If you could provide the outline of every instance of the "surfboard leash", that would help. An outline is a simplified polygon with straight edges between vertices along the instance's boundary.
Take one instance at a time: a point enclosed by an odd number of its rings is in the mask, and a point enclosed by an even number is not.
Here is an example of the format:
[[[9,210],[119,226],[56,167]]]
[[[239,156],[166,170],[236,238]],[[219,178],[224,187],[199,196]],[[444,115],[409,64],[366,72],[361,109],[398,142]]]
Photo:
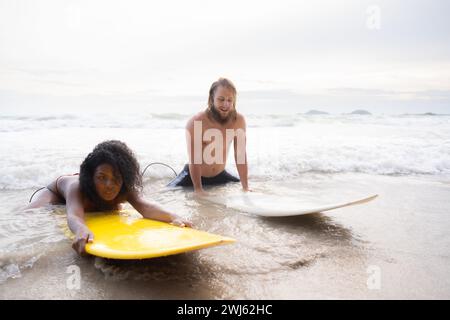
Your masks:
[[[144,176],[145,173],[147,169],[148,168],[153,165],[161,165],[165,166],[169,168],[174,172],[176,178],[178,176],[177,172],[169,165],[161,162],[154,162],[149,164],[148,164],[143,171],[141,175]]]
[[[38,189],[31,195],[31,196],[29,200],[29,203],[31,203],[33,196],[39,191],[47,187],[42,187]]]

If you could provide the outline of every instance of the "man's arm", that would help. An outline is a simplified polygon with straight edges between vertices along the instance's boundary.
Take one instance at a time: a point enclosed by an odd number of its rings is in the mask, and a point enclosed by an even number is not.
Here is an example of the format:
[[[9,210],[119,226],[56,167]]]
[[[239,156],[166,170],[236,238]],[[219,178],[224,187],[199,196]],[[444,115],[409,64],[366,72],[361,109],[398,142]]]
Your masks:
[[[202,140],[195,142],[196,137],[194,133],[194,125],[195,117],[188,121],[186,128],[186,138],[187,146],[189,161],[189,171],[195,192],[200,192],[200,193],[204,192],[203,189],[201,179],[201,164],[195,164],[196,152],[200,154],[200,158],[203,162],[202,147]],[[202,137],[202,132],[200,132],[198,136]]]
[[[235,161],[237,169],[241,182],[242,186],[245,191],[249,191],[248,184],[248,167],[246,149],[246,125],[244,117],[241,115],[239,115],[237,121],[238,121],[237,125],[236,134],[234,138],[234,153]]]

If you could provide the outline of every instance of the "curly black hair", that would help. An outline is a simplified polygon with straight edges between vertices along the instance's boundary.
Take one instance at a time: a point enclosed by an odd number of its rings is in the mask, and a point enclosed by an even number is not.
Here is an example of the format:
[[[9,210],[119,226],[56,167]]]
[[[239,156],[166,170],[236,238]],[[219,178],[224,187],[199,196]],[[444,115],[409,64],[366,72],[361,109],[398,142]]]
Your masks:
[[[134,154],[125,143],[117,140],[108,140],[97,145],[94,149],[85,159],[81,165],[79,176],[80,192],[88,198],[100,210],[105,210],[110,209],[110,204],[106,203],[98,194],[94,182],[94,173],[97,167],[102,164],[108,164],[112,166],[115,172],[121,175],[123,182],[120,192],[116,199],[125,199],[128,194],[134,192],[140,192],[142,189],[142,178],[139,165]]]

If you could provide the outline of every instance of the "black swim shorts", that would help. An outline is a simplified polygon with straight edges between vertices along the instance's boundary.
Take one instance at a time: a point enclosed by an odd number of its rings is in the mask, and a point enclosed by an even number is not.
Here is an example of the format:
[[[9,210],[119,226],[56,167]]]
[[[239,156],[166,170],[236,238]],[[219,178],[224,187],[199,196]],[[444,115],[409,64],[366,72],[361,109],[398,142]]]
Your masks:
[[[224,184],[230,182],[239,182],[240,179],[232,175],[225,170],[213,177],[201,177],[202,185],[213,185]],[[184,187],[193,186],[193,185],[189,171],[189,166],[190,165],[186,164],[183,169],[178,176],[171,181],[167,186],[170,187],[175,187],[180,186]]]

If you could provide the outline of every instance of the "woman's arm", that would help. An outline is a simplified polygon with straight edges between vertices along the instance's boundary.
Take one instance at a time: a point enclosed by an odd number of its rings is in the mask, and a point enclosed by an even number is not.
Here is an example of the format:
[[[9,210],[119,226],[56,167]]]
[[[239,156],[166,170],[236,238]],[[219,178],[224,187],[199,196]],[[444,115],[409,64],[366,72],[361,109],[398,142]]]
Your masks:
[[[78,182],[73,182],[65,186],[63,193],[66,199],[67,221],[69,228],[75,236],[72,247],[77,253],[81,255],[86,253],[85,248],[86,243],[93,241],[94,237],[93,233],[89,229],[86,225],[84,218],[84,210],[82,198],[80,193],[79,188]]]
[[[156,220],[166,222],[182,227],[192,227],[192,223],[174,214],[168,212],[163,209],[157,205],[145,200],[141,195],[133,194],[128,197],[128,201],[144,218]]]

